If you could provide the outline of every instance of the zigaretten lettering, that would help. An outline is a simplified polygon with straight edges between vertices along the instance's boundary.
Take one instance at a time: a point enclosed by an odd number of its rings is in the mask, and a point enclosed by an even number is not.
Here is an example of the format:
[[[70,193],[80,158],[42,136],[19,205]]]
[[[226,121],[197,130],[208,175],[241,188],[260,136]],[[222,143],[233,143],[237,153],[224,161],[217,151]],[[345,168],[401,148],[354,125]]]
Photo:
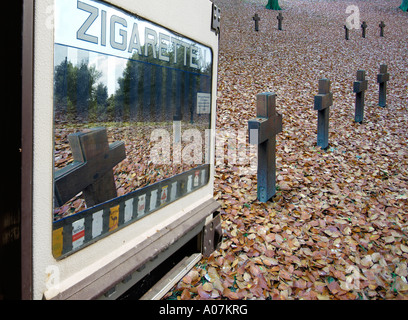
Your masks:
[[[103,47],[109,47],[113,49],[131,54],[135,52],[140,56],[151,56],[156,59],[166,62],[177,64],[177,59],[183,59],[184,66],[188,66],[199,70],[204,63],[203,54],[201,48],[180,39],[158,31],[153,28],[153,23],[151,28],[137,19],[116,15],[111,13],[107,10],[93,6],[82,1],[78,1],[77,5],[77,9],[89,13],[89,15],[77,31],[76,36],[77,40],[85,41]],[[174,58],[170,61],[169,51],[174,51]]]

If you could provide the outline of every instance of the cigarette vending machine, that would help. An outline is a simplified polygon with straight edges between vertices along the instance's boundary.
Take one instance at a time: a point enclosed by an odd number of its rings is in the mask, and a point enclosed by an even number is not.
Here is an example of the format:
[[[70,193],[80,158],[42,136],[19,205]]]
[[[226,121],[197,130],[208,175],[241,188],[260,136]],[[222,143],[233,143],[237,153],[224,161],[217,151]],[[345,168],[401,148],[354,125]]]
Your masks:
[[[210,255],[220,235],[219,205],[213,198],[214,164],[214,143],[220,10],[209,0],[134,1],[124,0],[55,0],[33,1],[20,1],[22,26],[15,32],[20,34],[21,50],[16,69],[21,69],[21,112],[17,112],[20,143],[18,160],[14,166],[20,170],[19,203],[15,210],[18,245],[17,253],[20,272],[20,294],[22,299],[121,299],[130,289],[155,284],[144,279],[157,270],[171,271],[173,265],[183,268],[191,267],[204,255]],[[150,299],[158,296],[149,291],[143,298]],[[186,246],[192,243],[197,249],[187,251]]]

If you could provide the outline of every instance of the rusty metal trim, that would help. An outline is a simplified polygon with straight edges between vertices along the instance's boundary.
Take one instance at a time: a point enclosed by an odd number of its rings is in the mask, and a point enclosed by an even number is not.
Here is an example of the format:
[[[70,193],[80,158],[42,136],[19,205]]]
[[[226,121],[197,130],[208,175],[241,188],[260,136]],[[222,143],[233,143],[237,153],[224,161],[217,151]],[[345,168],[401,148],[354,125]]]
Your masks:
[[[203,229],[203,234],[202,253],[204,257],[209,257],[211,254],[216,248],[221,239],[222,235],[221,218],[219,214],[217,214],[211,221],[207,223]]]

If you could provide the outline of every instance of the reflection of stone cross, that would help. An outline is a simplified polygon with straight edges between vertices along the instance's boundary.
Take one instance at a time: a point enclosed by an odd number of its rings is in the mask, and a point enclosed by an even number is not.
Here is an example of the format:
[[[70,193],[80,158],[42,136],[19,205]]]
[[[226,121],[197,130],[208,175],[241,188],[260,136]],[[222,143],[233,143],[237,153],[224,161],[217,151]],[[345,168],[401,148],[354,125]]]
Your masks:
[[[257,179],[258,181],[257,194],[259,201],[266,202],[275,195],[276,165],[275,153],[276,145],[276,135],[282,131],[282,116],[276,112],[276,94],[272,93],[262,93],[257,95],[257,118],[248,121],[250,144],[258,144],[258,164]]]
[[[329,108],[333,103],[333,95],[330,91],[330,79],[319,79],[319,91],[314,100],[314,109],[318,111],[318,120],[317,141],[317,145],[324,149],[328,148],[329,123]]]
[[[355,122],[363,123],[364,113],[364,100],[365,92],[367,89],[368,82],[365,78],[365,71],[363,70],[358,70],[357,73],[357,81],[354,82],[353,87],[353,92],[356,93],[355,110]]]
[[[383,30],[386,25],[385,25],[383,21],[381,21],[380,25],[379,23],[380,31],[380,37],[384,37],[384,30]]]
[[[347,26],[345,25],[344,24],[345,34],[345,39],[348,40],[349,40],[349,30]]]
[[[283,17],[281,12],[280,11],[277,17],[278,21],[278,30],[282,30],[282,22],[284,18]]]
[[[380,65],[380,72],[377,76],[377,81],[379,84],[379,106],[384,107],[386,107],[386,94],[387,82],[389,79],[389,73],[387,73],[387,65]]]
[[[55,204],[61,206],[77,194],[82,191],[88,208],[116,197],[117,196],[115,183],[113,173],[113,167],[126,158],[125,147],[124,142],[116,142],[109,145],[107,135],[106,128],[95,128],[85,132],[81,132],[69,135],[68,137],[74,159],[73,163],[60,170],[56,171],[54,180],[55,184]]]
[[[366,35],[366,31],[367,25],[365,21],[364,20],[361,26],[362,30],[362,36],[364,39]]]
[[[253,16],[253,20],[255,21],[255,31],[259,31],[259,26],[260,16],[259,18],[258,14],[256,14]]]

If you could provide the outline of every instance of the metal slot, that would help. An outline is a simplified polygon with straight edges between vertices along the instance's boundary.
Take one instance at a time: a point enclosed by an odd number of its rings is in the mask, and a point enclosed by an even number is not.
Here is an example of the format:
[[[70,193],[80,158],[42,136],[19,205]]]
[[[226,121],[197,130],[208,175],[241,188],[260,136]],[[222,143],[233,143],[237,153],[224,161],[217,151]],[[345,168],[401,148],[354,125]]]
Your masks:
[[[196,253],[189,257],[186,257],[182,260],[144,295],[140,300],[159,300],[179,281],[200,261],[202,257],[201,253]]]

